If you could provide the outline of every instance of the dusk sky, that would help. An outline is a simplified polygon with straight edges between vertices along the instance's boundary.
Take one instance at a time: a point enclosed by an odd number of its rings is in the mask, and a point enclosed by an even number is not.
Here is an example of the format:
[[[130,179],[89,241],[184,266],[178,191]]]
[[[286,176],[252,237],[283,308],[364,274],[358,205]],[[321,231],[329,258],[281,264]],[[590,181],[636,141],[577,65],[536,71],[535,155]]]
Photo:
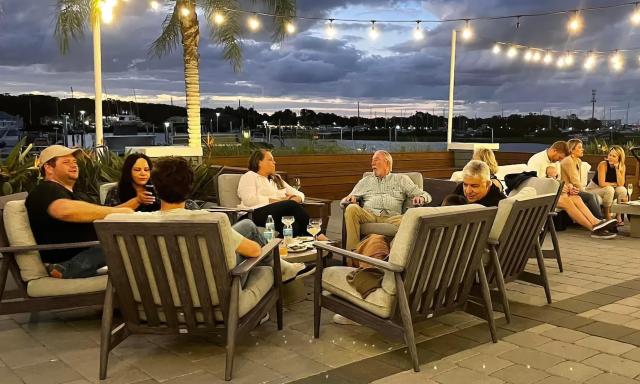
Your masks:
[[[368,23],[335,22],[336,38],[327,39],[324,22],[298,21],[296,34],[279,44],[271,43],[271,22],[264,17],[260,33],[244,32],[243,71],[236,74],[222,57],[221,48],[212,44],[204,17],[199,15],[201,30],[200,55],[202,107],[236,106],[239,102],[267,113],[286,108],[296,111],[303,107],[353,116],[358,100],[363,116],[397,115],[421,111],[442,113],[448,97],[451,28],[462,29],[464,23],[422,24],[426,37],[418,43],[411,38],[416,24],[376,23],[381,36],[375,41],[368,39]],[[471,42],[459,42],[456,78],[456,114],[486,116],[501,114],[539,112],[563,115],[573,112],[586,119],[591,116],[591,89],[597,89],[597,118],[612,107],[612,117],[624,120],[628,102],[630,106],[629,120],[633,124],[640,119],[639,51],[625,53],[625,70],[614,74],[609,68],[607,57],[602,57],[593,73],[582,70],[584,56],[576,56],[576,64],[569,70],[522,61],[523,50],[514,61],[491,53],[494,41],[514,42],[524,45],[558,50],[573,49],[602,51],[640,47],[640,27],[634,28],[630,21],[633,6],[583,13],[585,28],[577,37],[569,37],[566,26],[569,15],[521,18],[519,30],[514,19],[472,22],[475,36]],[[53,36],[55,5],[54,0],[0,0],[0,93],[40,93],[69,98],[72,86],[76,96],[93,97],[93,63],[90,30],[80,40],[72,43],[70,53],[61,56]],[[167,9],[152,12],[146,0],[119,1],[113,24],[103,26],[103,85],[106,96],[132,100],[134,87],[138,101],[184,104],[184,82],[181,50],[160,59],[148,57],[147,49],[160,32]],[[301,16],[358,19],[435,19],[522,14],[620,3],[624,1],[478,0],[397,1],[384,0],[298,0],[297,14]]]

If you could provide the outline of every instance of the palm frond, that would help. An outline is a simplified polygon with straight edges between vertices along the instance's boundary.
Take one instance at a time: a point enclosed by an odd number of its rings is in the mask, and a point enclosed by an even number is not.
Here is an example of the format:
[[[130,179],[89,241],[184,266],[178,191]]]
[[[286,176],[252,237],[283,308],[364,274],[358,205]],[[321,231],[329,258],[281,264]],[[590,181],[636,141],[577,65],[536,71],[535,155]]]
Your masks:
[[[292,21],[296,11],[296,0],[262,0],[263,3],[275,14],[274,21],[275,28],[271,38],[276,42],[282,41],[286,36],[287,33],[286,28],[287,23]]]
[[[56,22],[54,34],[59,45],[60,51],[64,54],[69,51],[69,45],[71,40],[77,40],[84,35],[84,32],[87,27],[89,21],[91,21],[93,16],[92,8],[94,0],[56,0],[57,12],[55,16]]]
[[[230,0],[210,0],[201,2],[201,5],[205,11],[205,16],[210,27],[210,35],[212,40],[217,44],[223,46],[223,58],[230,62],[235,72],[239,72],[242,67],[242,54],[241,39],[242,31],[237,13],[228,11],[225,9],[233,9],[237,7],[236,1]],[[220,25],[213,25],[212,21],[214,12],[222,13],[225,18],[225,22]],[[207,3],[205,7],[202,3]]]
[[[152,57],[160,57],[170,53],[179,46],[181,35],[178,4],[176,3],[172,12],[167,16],[163,22],[161,35],[152,43],[148,51],[148,55]]]

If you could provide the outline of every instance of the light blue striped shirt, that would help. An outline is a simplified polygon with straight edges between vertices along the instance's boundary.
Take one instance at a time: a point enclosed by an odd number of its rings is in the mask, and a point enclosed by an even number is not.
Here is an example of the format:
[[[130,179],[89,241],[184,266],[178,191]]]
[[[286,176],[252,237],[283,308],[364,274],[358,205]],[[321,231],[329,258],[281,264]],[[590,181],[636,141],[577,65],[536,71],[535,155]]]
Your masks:
[[[371,175],[366,176],[358,182],[350,194],[363,200],[363,207],[378,216],[392,216],[402,214],[403,203],[407,197],[411,198],[421,196],[425,199],[425,204],[431,202],[431,196],[415,184],[407,175],[390,173],[390,174],[382,178]]]

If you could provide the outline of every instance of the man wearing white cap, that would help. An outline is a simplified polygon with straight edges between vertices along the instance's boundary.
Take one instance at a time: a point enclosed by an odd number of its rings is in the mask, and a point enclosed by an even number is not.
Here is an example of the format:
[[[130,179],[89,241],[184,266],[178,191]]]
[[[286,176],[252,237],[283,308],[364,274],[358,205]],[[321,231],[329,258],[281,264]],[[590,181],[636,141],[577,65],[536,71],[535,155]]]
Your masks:
[[[132,213],[132,209],[100,206],[92,203],[88,196],[74,191],[74,186],[79,176],[76,154],[81,153],[81,149],[71,149],[61,145],[52,145],[42,151],[38,160],[39,171],[43,179],[29,194],[25,202],[32,231],[38,244],[49,244],[92,241],[98,240],[92,222],[113,213]],[[107,264],[101,247],[47,251],[41,251],[42,261],[47,263],[50,276],[58,278],[81,278],[95,276],[96,270]]]

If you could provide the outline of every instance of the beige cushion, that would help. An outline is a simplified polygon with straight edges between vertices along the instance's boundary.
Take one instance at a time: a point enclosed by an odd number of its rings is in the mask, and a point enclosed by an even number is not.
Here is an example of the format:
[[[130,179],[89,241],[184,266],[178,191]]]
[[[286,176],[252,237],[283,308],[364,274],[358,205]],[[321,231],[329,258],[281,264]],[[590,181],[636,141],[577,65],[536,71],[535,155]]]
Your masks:
[[[218,196],[220,205],[226,207],[237,207],[241,202],[238,196],[238,187],[239,181],[242,175],[240,174],[222,174],[218,176]]]
[[[72,279],[59,279],[48,277],[43,277],[29,281],[27,285],[27,292],[30,297],[39,297],[60,296],[76,294],[100,292],[106,290],[107,276],[105,275],[86,278]]]
[[[498,173],[497,171],[496,176],[500,181],[504,181],[504,177],[509,174],[518,174],[523,172],[527,170],[527,164],[510,164],[512,165],[507,165],[499,166],[498,169]]]
[[[419,219],[423,217],[427,217],[439,214],[458,212],[472,211],[484,208],[483,206],[476,204],[470,204],[468,205],[437,207],[422,207],[409,209],[404,215],[401,223],[390,250],[389,262],[401,266],[406,266],[414,241],[417,234]],[[392,272],[386,272],[382,284],[383,289],[389,294],[394,295],[396,292],[395,281]]]
[[[461,171],[457,171],[453,172],[450,178],[450,181],[460,182],[463,181],[463,172]]]
[[[580,180],[582,184],[581,189],[585,189],[587,185],[590,180],[588,177],[591,166],[588,162],[582,160],[581,165],[580,176]]]
[[[37,245],[31,229],[24,199],[6,202],[3,216],[4,224],[8,240],[11,246],[20,246]],[[49,277],[38,251],[32,251],[15,254],[16,260],[19,267],[22,280],[26,282],[44,277]]]
[[[106,197],[108,193],[112,188],[116,187],[118,183],[116,182],[109,182],[111,183],[107,183],[101,184],[99,188],[99,192],[100,204],[103,205],[105,204]]]
[[[492,240],[498,240],[502,232],[515,201],[520,201],[535,198],[537,194],[535,189],[531,187],[525,187],[520,189],[518,193],[500,201],[498,207],[498,211],[495,218],[489,237]]]
[[[519,185],[517,189],[513,190],[509,195],[510,197],[516,195],[523,189],[527,187],[534,188],[537,195],[548,194],[552,193],[556,195],[560,184],[557,180],[549,178],[545,178],[531,177],[526,180]]]
[[[370,234],[379,234],[392,237],[397,233],[398,226],[392,224],[386,223],[366,223],[361,225],[361,235],[364,236]]]
[[[379,288],[368,295],[366,299],[362,299],[362,297],[347,281],[347,275],[356,268],[338,266],[325,268],[323,271],[322,280],[322,288],[326,291],[324,294],[330,293],[340,297],[382,318],[388,318],[390,315],[395,296],[388,293],[383,289]]]

